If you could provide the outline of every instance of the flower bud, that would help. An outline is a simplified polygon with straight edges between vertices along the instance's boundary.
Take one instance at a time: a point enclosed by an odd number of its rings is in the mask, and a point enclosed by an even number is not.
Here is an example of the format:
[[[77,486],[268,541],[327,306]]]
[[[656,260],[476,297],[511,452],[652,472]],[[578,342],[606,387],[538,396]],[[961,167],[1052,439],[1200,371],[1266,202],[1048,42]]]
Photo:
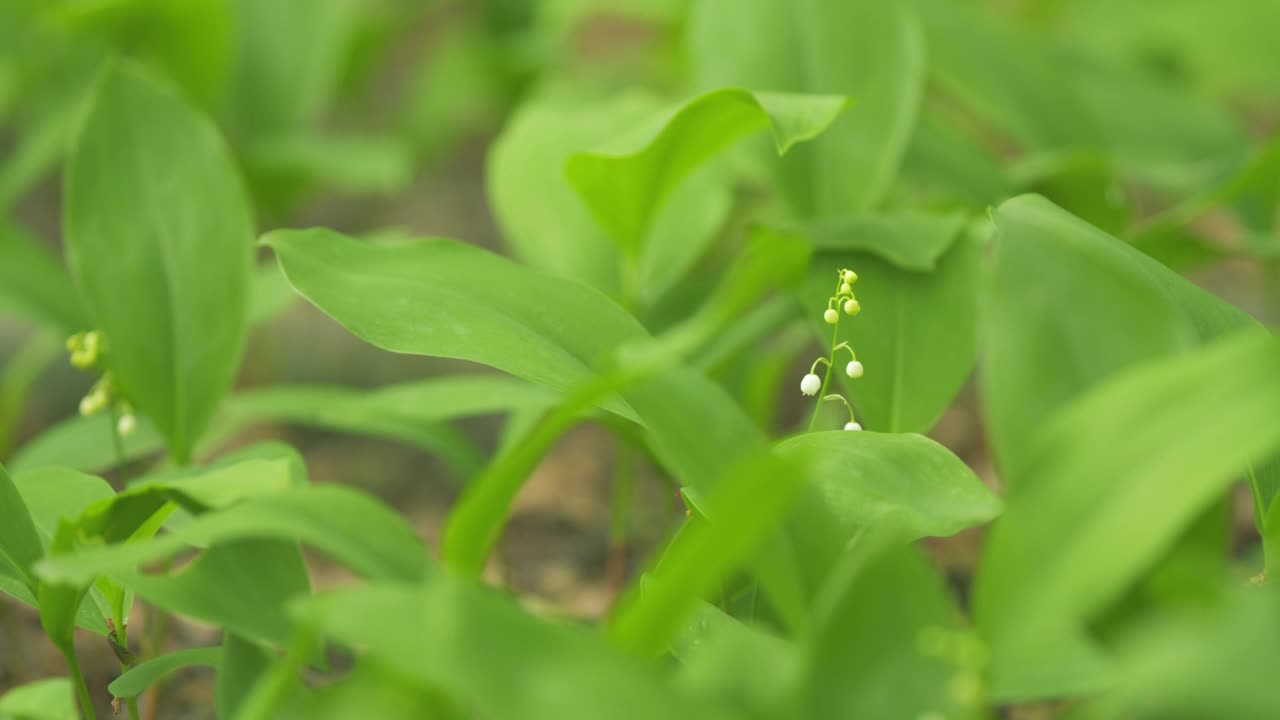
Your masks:
[[[862,362],[854,360],[848,363],[846,367],[846,373],[848,377],[856,379],[862,377],[864,373],[864,368]]]
[[[859,423],[850,421],[852,422],[845,423],[844,430],[849,431],[861,431],[863,428]]]
[[[824,313],[824,319],[826,323],[835,325],[838,321],[838,314],[836,310],[828,308]]]
[[[844,283],[851,285],[857,281],[858,275],[854,271],[850,270],[844,270],[842,274],[842,279]]]
[[[843,306],[844,312],[849,315],[857,315],[861,309],[860,303],[855,299],[848,299]]]
[[[130,414],[124,414],[119,417],[117,421],[117,425],[116,429],[119,435],[123,436],[127,436],[133,433],[136,428],[136,420],[134,415]]]
[[[842,296],[849,295],[852,293],[852,289],[849,283],[842,283],[839,289],[839,293],[838,294]]]
[[[821,390],[822,382],[818,375],[810,373],[803,378],[800,386],[802,393],[808,396],[814,396]]]

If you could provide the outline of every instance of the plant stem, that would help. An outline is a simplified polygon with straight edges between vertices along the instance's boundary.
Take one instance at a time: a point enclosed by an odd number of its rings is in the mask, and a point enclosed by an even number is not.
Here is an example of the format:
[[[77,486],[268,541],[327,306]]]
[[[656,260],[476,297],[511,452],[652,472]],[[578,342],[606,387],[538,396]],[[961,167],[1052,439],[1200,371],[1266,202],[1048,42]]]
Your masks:
[[[808,427],[808,432],[813,432],[826,395],[833,368],[835,364],[836,349],[838,337],[840,314],[837,314],[837,321],[833,325],[831,347],[821,389],[817,396],[818,400],[814,408]]]
[[[63,651],[68,666],[68,670],[76,685],[82,715],[88,720],[96,720],[96,715],[92,701],[73,646]]]
[[[109,407],[110,432],[116,459],[117,469],[121,468],[125,462],[125,456],[122,437],[119,433],[118,415],[114,407]]]
[[[136,696],[126,698],[126,702],[129,712],[130,720],[139,720],[139,715]],[[122,622],[117,632],[118,643],[128,649],[127,626]],[[122,671],[127,671],[131,666],[123,661],[120,664]],[[113,422],[113,433],[118,439]]]

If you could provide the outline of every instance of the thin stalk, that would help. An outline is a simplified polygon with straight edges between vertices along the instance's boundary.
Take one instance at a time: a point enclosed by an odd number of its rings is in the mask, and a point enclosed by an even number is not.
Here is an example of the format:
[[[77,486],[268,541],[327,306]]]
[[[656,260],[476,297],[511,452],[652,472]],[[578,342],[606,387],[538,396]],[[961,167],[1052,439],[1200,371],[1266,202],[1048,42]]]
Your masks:
[[[841,314],[837,311],[837,321],[833,325],[831,347],[821,389],[817,396],[819,400],[815,405],[808,427],[808,432],[813,432],[823,403],[822,398],[826,397],[830,379],[836,358],[839,325]]]
[[[88,720],[96,720],[96,715],[92,701],[73,646],[63,650],[64,657],[67,663],[69,672],[75,683],[82,715]]]
[[[114,406],[108,406],[110,425],[110,432],[116,459],[117,469],[123,467],[125,460],[125,454],[123,444],[123,440],[119,432],[119,417]]]
[[[136,696],[131,696],[126,699],[130,720],[139,720],[139,714]],[[119,644],[127,649],[128,647],[127,626],[122,622],[117,634]],[[121,660],[120,665],[122,671],[126,671],[130,669],[132,665]],[[118,438],[113,420],[113,434]],[[114,416],[114,408],[112,412]]]

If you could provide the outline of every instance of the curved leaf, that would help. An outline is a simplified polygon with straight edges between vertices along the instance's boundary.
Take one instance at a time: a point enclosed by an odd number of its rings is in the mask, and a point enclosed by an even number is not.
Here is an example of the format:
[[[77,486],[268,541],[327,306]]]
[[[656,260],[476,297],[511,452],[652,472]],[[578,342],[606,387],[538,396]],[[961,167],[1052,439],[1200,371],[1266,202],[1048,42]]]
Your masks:
[[[0,309],[15,313],[68,335],[87,327],[85,311],[66,272],[56,258],[43,247],[37,239],[9,223],[0,222]]]
[[[183,668],[195,666],[216,666],[222,654],[222,647],[201,647],[175,651],[143,662],[129,669],[109,684],[108,689],[113,696],[124,698],[135,697],[139,695],[161,678]]]
[[[685,104],[662,124],[657,133],[643,139],[625,138],[627,148],[596,153],[578,153],[569,158],[564,171],[596,218],[628,255],[635,255],[663,201],[691,171],[744,135],[767,126],[771,131],[776,150],[781,156],[794,144],[820,135],[836,118],[848,103],[844,97],[792,95],[777,93],[754,93],[734,87],[709,92]]]
[[[253,222],[235,167],[215,127],[175,93],[127,63],[112,66],[98,84],[89,112],[75,142],[66,176],[65,225],[68,257],[75,279],[108,343],[110,368],[123,393],[154,421],[177,461],[185,461],[235,376],[245,340],[251,276]]]
[[[701,87],[739,86],[799,93],[829,93],[852,97],[858,108],[838,119],[822,137],[796,150],[780,163],[784,188],[803,217],[853,214],[875,208],[886,197],[911,135],[925,80],[924,42],[911,3],[881,2],[877,0],[816,0],[799,9],[787,0],[702,0],[694,4],[689,31],[691,54]]]

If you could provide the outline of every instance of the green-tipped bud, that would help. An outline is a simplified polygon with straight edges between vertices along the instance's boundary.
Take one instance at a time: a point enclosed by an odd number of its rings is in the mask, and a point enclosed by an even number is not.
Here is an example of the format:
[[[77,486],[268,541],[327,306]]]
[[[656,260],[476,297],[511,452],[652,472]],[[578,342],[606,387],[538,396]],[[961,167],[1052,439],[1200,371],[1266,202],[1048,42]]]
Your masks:
[[[858,276],[854,271],[845,269],[842,273],[842,278],[843,282],[849,285],[856,283]]]
[[[829,308],[824,313],[824,319],[826,323],[833,325],[837,323],[839,317],[837,311]]]
[[[857,315],[861,309],[860,303],[855,299],[846,300],[843,305],[844,312],[849,315]]]

